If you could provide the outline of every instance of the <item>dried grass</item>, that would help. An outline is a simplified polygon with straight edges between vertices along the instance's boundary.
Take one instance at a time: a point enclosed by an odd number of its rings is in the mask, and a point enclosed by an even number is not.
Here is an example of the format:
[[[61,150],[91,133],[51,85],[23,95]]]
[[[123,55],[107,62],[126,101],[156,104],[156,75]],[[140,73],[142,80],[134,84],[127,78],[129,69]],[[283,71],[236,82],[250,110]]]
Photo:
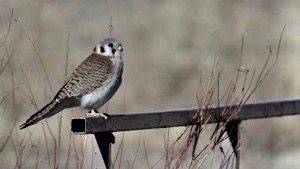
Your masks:
[[[249,71],[243,63],[244,41],[244,36],[242,39],[241,47],[240,64],[233,79],[230,82],[225,93],[220,94],[220,81],[222,74],[220,67],[222,56],[218,57],[215,54],[215,62],[209,73],[207,83],[203,86],[204,79],[200,78],[199,86],[201,90],[196,96],[199,109],[195,117],[196,125],[187,127],[179,138],[172,142],[170,138],[169,128],[164,138],[165,155],[152,166],[149,160],[145,139],[143,142],[144,153],[148,168],[155,168],[159,162],[164,161],[165,163],[164,168],[182,168],[186,165],[190,168],[199,168],[211,153],[212,154],[216,151],[216,147],[227,138],[224,133],[226,132],[225,126],[229,122],[236,119],[244,104],[246,103],[256,90],[269,75],[278,61],[282,37],[285,28],[283,28],[277,48],[274,61],[270,62],[274,56],[271,46],[267,58],[260,71],[256,74],[256,69]],[[27,87],[27,91],[22,93],[30,100],[32,106],[38,110],[37,103],[31,85],[28,81],[29,74],[17,60],[16,63],[19,67],[24,79],[17,83],[15,82],[14,71],[10,64],[14,55],[15,50],[11,51],[6,47],[6,56],[0,60],[0,75],[9,68],[11,74],[12,90],[0,95],[0,104],[3,104],[5,97],[12,96],[12,102],[14,114],[14,118],[6,133],[1,133],[0,142],[0,154],[7,144],[11,142],[15,156],[15,165],[11,168],[24,168],[27,164],[30,154],[35,154],[34,168],[40,168],[46,157],[48,168],[72,168],[69,163],[71,158],[75,158],[77,168],[84,168],[84,164],[86,152],[86,147],[88,140],[88,136],[78,137],[69,136],[69,143],[67,157],[66,161],[60,161],[62,155],[61,151],[62,131],[62,116],[59,114],[58,133],[57,137],[47,122],[42,123],[43,139],[39,138],[36,146],[32,140],[33,133],[29,130],[26,130],[26,135],[17,141],[12,138],[17,119],[16,110],[16,92],[19,86],[23,85]],[[204,117],[210,116],[207,111],[209,107],[224,105],[227,107],[221,112],[219,112],[219,122],[210,138],[210,140],[202,149],[199,144],[203,131],[209,127],[207,123],[209,119]],[[47,82],[46,88],[49,88],[53,94],[53,90],[49,78],[49,74],[37,49],[35,41],[28,34],[19,22],[16,19],[15,22],[23,31],[29,42],[32,46],[35,56],[39,59],[39,63],[42,68],[44,76]],[[125,168],[121,165],[123,161],[124,132],[115,158],[113,162],[113,168]],[[220,150],[224,156],[224,160],[220,163],[220,168],[227,168],[233,165],[233,154],[230,150],[225,151],[221,146]],[[0,44],[0,51],[6,45],[14,19],[12,10],[7,31],[3,39]],[[128,164],[128,168],[134,168],[137,160],[139,158],[141,135],[140,135],[133,162]],[[64,76],[66,82],[68,67],[68,58],[69,40],[70,36],[68,33]],[[186,139],[184,146],[179,148],[178,150],[173,147],[182,139]],[[46,147],[46,153],[42,152],[41,142],[44,142]],[[52,156],[49,146],[54,148]],[[126,111],[125,102],[125,90],[124,93],[124,108]],[[3,118],[3,112],[1,115],[0,122]],[[236,105],[234,108],[230,105]]]

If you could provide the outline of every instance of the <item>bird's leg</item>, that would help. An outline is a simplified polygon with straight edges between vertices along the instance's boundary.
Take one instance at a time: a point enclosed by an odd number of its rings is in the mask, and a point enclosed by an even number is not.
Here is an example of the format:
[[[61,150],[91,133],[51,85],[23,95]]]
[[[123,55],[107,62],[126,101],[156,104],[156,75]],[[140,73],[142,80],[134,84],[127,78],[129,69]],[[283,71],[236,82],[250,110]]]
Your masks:
[[[109,115],[106,113],[100,112],[100,113],[96,110],[93,109],[89,111],[88,114],[88,115],[93,116],[99,116],[105,119],[105,120],[110,119],[110,115]]]

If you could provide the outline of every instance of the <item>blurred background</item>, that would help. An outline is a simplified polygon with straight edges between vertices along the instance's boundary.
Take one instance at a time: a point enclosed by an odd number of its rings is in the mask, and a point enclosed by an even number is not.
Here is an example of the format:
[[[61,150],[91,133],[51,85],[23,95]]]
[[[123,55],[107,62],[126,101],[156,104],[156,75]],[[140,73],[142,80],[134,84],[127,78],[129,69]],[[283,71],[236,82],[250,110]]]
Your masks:
[[[112,36],[122,42],[124,49],[124,60],[125,66],[122,86],[107,106],[100,109],[113,113],[134,112],[193,107],[197,105],[196,93],[201,89],[200,78],[207,77],[210,69],[214,62],[214,54],[223,55],[220,66],[223,70],[221,78],[221,91],[227,89],[228,81],[232,79],[239,64],[242,37],[244,36],[244,66],[250,70],[261,69],[269,53],[270,45],[275,53],[282,29],[286,24],[286,28],[282,43],[279,61],[270,75],[251,97],[250,101],[259,101],[295,98],[300,94],[299,62],[300,46],[300,2],[290,0],[282,1],[260,0],[231,0],[227,1],[215,0],[189,0],[185,1],[175,0],[171,1],[161,0],[112,0],[113,31]],[[78,108],[68,110],[47,120],[49,128],[44,121],[23,131],[18,130],[18,126],[27,119],[30,115],[50,101],[63,84],[67,76],[90,54],[96,43],[109,36],[110,1],[106,0],[81,1],[77,0],[53,1],[48,0],[38,1],[0,0],[0,42],[6,40],[0,50],[0,168],[55,168],[90,168],[91,162],[93,136],[71,135],[69,129],[71,117],[86,114]],[[242,122],[241,169],[261,168],[300,168],[300,116],[286,117]],[[119,147],[123,139],[121,168],[147,168],[146,152],[150,165],[160,169],[164,167],[163,161],[155,165],[164,155],[164,142],[168,129],[160,129],[120,133],[115,133],[117,142],[113,147],[113,159],[116,155]],[[212,157],[212,161],[204,164],[202,168],[219,168],[216,157]],[[181,134],[184,128],[170,129],[171,138],[175,138]],[[14,21],[8,31],[12,9]],[[136,152],[139,154],[133,165]],[[59,121],[62,116],[62,123],[59,128]],[[140,141],[140,149],[136,148]]]

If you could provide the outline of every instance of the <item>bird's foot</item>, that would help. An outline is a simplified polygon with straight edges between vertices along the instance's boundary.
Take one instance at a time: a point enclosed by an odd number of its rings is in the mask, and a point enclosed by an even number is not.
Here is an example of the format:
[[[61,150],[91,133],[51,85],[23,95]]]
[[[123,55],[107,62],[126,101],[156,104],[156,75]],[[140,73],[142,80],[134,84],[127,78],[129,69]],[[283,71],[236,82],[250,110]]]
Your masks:
[[[105,119],[105,120],[110,119],[110,115],[106,113],[100,112],[100,113],[96,110],[93,109],[89,111],[87,115],[90,116],[99,116]]]

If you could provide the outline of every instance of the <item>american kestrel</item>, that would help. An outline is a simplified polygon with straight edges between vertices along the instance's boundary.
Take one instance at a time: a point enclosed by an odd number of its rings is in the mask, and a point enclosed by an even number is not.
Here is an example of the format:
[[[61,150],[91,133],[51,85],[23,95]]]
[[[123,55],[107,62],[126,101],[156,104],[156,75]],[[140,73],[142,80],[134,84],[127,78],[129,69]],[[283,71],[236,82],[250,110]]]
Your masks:
[[[102,41],[97,44],[94,49],[92,54],[81,63],[74,71],[69,79],[66,83],[58,92],[50,103],[49,103],[40,110],[31,116],[25,123],[20,126],[20,129],[22,129],[32,125],[44,119],[54,115],[59,112],[66,108],[75,107],[81,107],[82,109],[95,110],[99,108],[105,104],[115,93],[120,86],[122,81],[123,65],[122,55],[123,49],[120,42],[114,39],[110,38]]]

